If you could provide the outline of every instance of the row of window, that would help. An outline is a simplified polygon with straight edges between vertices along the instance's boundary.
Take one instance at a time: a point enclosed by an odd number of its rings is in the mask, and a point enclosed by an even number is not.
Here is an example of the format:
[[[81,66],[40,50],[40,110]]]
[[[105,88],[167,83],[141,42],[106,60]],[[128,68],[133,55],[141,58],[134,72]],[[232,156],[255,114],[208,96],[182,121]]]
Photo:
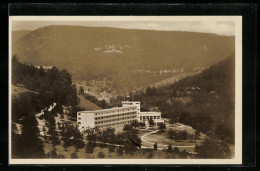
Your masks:
[[[95,113],[95,116],[104,115],[105,114],[109,114],[121,112],[131,111],[137,109],[135,108],[130,108],[126,109],[122,109],[114,110],[103,112],[101,112]]]
[[[99,126],[95,126],[98,128],[103,128],[107,127],[116,126],[127,124],[133,122],[131,121],[125,121],[127,122],[123,122],[110,124]]]
[[[140,120],[153,119],[160,119],[160,116],[140,116]]]
[[[126,116],[132,115],[137,113],[135,112],[128,112],[130,113],[120,114],[113,115],[101,117],[96,117],[95,120],[100,120],[105,119],[114,118]]]
[[[134,104],[132,103],[122,103],[125,105],[132,105]],[[138,102],[136,103],[134,103],[135,104],[141,104]]]
[[[95,124],[100,124],[114,122],[119,121],[133,119],[137,117],[133,116],[131,117],[127,117],[115,119],[110,120],[102,121],[95,122]]]

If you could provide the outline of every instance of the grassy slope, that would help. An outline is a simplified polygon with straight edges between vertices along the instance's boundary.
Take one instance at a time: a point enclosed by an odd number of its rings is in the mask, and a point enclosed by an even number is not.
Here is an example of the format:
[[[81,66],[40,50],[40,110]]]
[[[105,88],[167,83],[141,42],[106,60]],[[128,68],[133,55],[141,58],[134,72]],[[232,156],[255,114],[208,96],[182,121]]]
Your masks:
[[[79,105],[77,105],[81,108],[84,108],[84,110],[95,110],[102,109],[100,107],[93,103],[85,99],[83,96],[79,95],[80,101]]]
[[[23,85],[21,85],[17,86],[12,84],[11,87],[12,98],[13,97],[18,97],[20,94],[28,92],[33,93],[39,94],[38,93],[38,92],[31,91],[23,87]]]

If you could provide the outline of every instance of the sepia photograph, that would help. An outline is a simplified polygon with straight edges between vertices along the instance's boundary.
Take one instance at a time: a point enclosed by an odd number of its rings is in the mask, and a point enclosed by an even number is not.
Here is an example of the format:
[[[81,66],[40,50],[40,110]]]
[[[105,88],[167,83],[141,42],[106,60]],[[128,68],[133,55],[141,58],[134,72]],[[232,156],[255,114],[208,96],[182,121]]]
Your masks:
[[[214,164],[242,164],[242,17],[237,16],[78,16],[9,16],[9,23],[9,164]]]

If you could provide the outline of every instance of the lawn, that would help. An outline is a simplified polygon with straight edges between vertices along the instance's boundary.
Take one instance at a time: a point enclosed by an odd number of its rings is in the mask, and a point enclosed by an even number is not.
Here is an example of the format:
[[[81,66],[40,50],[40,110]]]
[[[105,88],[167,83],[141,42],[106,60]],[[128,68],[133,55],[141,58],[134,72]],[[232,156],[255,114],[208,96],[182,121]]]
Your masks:
[[[171,125],[166,123],[166,129],[164,132],[158,131],[156,133],[155,129],[157,127],[150,128],[146,130],[139,131],[139,136],[143,138],[142,141],[142,146],[145,148],[153,148],[153,146],[156,142],[158,145],[158,149],[166,149],[170,143],[172,146],[172,147],[176,146],[181,149],[179,150],[183,150],[185,149],[189,151],[193,151],[196,144],[200,144],[205,139],[206,135],[202,133],[198,139],[194,139],[194,142],[192,134],[195,133],[195,130],[191,127],[187,125],[181,124],[179,123]],[[170,131],[168,130],[173,130],[182,131],[186,130],[188,134],[191,134],[187,140],[175,140],[168,137],[167,131]],[[151,132],[153,131],[153,133],[146,135],[144,135],[150,132]]]

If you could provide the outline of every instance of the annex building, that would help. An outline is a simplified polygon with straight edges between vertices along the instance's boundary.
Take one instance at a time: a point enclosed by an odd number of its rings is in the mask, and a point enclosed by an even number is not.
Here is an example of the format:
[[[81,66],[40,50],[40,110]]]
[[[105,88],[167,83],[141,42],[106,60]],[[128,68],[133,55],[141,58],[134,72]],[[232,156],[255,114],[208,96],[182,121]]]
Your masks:
[[[164,122],[161,118],[161,113],[159,112],[141,112],[140,109],[140,102],[138,101],[123,101],[122,103],[122,107],[116,107],[108,109],[104,109],[91,111],[81,111],[77,112],[77,118],[78,130],[83,131],[90,128],[103,128],[112,127],[129,124],[135,120],[139,122],[144,122],[148,124],[149,119],[153,119],[153,120],[156,126],[159,123],[164,123]]]

